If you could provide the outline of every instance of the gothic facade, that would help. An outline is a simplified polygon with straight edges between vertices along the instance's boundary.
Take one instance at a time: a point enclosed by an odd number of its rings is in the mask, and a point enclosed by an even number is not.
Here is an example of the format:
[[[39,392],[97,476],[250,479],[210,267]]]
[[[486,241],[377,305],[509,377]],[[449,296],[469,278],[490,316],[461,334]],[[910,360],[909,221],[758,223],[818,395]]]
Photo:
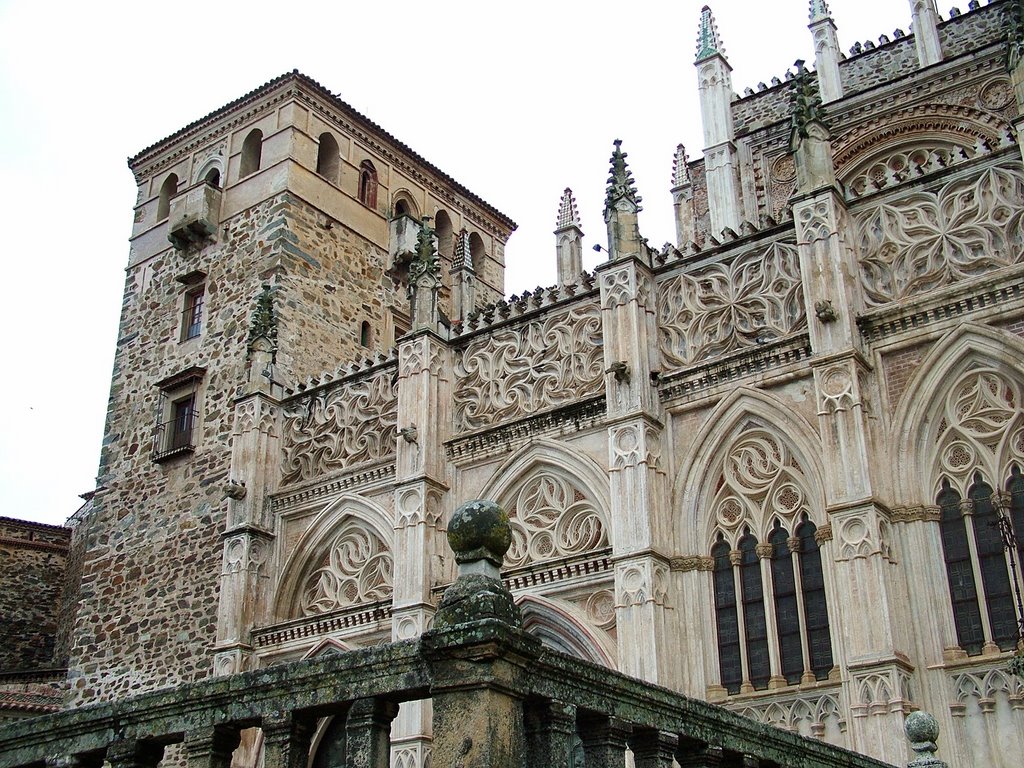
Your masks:
[[[919,707],[935,714],[943,729],[939,755],[953,767],[1013,765],[1024,750],[1024,680],[1006,670],[1018,643],[1024,518],[1024,168],[1018,136],[1024,121],[1024,19],[1019,1],[995,0],[941,22],[933,0],[913,0],[913,30],[841,53],[826,2],[810,2],[815,66],[738,97],[710,9],[702,12],[696,61],[705,137],[702,159],[677,149],[673,177],[678,242],[654,250],[643,237],[639,200],[620,142],[614,145],[605,211],[608,259],[591,274],[581,270],[582,231],[571,190],[563,198],[555,231],[558,284],[505,298],[503,250],[515,223],[303,74],[286,74],[143,151],[129,161],[139,189],[98,487],[80,515],[74,545],[83,563],[67,678],[70,705],[416,636],[429,627],[441,592],[456,572],[444,543],[447,516],[467,498],[493,498],[509,513],[514,538],[503,571],[530,631],[554,648],[774,724],[897,764],[906,762],[903,717]],[[392,729],[392,764],[412,768],[428,761],[430,713],[426,702],[404,705]],[[1022,535],[1016,546],[1004,546],[999,520]],[[255,760],[261,744],[255,735],[241,747]]]

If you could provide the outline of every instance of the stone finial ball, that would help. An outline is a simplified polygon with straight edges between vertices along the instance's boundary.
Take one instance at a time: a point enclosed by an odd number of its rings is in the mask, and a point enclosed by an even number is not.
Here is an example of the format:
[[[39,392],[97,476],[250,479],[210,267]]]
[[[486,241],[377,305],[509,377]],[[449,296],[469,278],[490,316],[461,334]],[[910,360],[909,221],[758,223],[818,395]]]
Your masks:
[[[905,721],[905,732],[909,740],[913,743],[927,743],[936,741],[939,734],[939,727],[936,718],[927,712],[923,711],[915,711],[908,715]]]
[[[485,499],[479,499],[466,502],[456,509],[452,516],[448,526],[447,534],[449,545],[455,553],[456,562],[465,563],[486,559],[498,567],[502,564],[504,555],[511,545],[512,535],[508,515],[496,502]]]

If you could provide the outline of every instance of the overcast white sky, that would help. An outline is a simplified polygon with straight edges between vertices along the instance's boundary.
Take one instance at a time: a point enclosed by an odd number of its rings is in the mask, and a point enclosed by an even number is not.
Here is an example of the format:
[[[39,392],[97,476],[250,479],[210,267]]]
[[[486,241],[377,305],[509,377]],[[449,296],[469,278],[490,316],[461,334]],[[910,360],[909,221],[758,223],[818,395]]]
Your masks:
[[[506,251],[508,294],[555,282],[552,232],[561,191],[571,185],[580,203],[589,269],[597,262],[590,245],[604,241],[602,204],[613,138],[622,138],[644,203],[640,231],[655,245],[674,239],[669,190],[673,149],[682,141],[693,158],[701,155],[702,137],[693,61],[701,2],[559,2],[406,2],[231,2],[97,3],[0,0],[0,209],[3,213],[2,284],[8,319],[0,348],[0,393],[7,408],[0,429],[0,515],[60,523],[79,507],[78,494],[93,489],[102,433],[136,189],[125,158],[285,71],[299,68],[519,223]],[[711,4],[732,67],[735,92],[782,75],[798,57],[813,62],[806,0],[719,0]],[[911,26],[908,0],[830,0],[842,48]]]

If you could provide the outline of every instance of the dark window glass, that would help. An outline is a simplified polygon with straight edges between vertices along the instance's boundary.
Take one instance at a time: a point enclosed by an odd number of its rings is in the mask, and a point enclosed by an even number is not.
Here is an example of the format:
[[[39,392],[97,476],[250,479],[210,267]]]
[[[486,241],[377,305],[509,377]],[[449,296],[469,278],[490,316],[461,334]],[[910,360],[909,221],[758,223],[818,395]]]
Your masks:
[[[819,680],[826,679],[834,664],[831,645],[830,630],[819,544],[815,538],[816,528],[810,521],[804,521],[796,530],[796,536],[800,540],[798,561],[805,614],[805,622],[811,670]]]
[[[944,480],[936,502],[941,508],[940,531],[957,636],[960,647],[970,655],[980,654],[984,643],[984,638],[976,587],[967,539],[966,522],[960,510],[960,494],[950,486],[948,480]]]
[[[729,556],[729,545],[720,540],[712,549],[711,553],[714,561],[713,582],[721,683],[731,695],[739,692],[742,679],[742,671],[734,573]]]
[[[195,411],[195,395],[191,394],[186,397],[176,401],[172,405],[171,431],[167,450],[173,450],[192,445],[192,439]]]
[[[743,611],[750,682],[758,689],[766,688],[770,678],[770,667],[763,587],[760,564],[756,551],[757,542],[752,535],[748,534],[739,541],[741,556],[740,573]]]
[[[775,527],[768,541],[772,544],[771,569],[773,593],[782,672],[788,683],[793,684],[799,683],[803,670],[803,664],[800,629],[799,612],[792,554],[787,543],[788,533],[780,527]]]
[[[1008,484],[1008,491],[1010,495],[1010,516],[1016,540],[1016,566],[1018,575],[1024,574],[1024,479],[1018,466],[1014,465],[1011,470],[1011,477]]]
[[[204,290],[200,288],[187,294],[184,312],[183,323],[183,330],[182,334],[183,340],[187,340],[200,336],[202,329],[204,297],[205,295]]]
[[[1015,648],[1017,637],[1017,625],[1003,542],[998,526],[998,517],[992,497],[993,489],[976,474],[974,483],[968,491],[974,513],[972,518],[977,554],[993,640],[1003,651]]]

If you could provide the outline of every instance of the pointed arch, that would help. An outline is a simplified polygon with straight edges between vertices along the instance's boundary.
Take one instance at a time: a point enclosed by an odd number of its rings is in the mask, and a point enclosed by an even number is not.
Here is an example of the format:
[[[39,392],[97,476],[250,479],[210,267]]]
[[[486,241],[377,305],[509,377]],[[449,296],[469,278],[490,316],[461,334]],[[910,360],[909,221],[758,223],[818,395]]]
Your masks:
[[[505,461],[481,492],[482,496],[497,501],[509,514],[514,540],[505,560],[506,568],[555,558],[575,555],[609,546],[611,538],[609,482],[604,470],[591,459],[554,441],[538,439]]]
[[[816,429],[781,399],[769,393],[747,387],[740,387],[720,402],[708,416],[693,442],[693,449],[681,464],[673,484],[673,509],[678,511],[678,524],[673,526],[677,538],[675,542],[676,552],[703,552],[711,546],[715,524],[710,509],[715,497],[718,476],[722,474],[726,451],[748,431],[755,431],[768,437],[792,459],[792,466],[783,469],[804,483],[801,500],[786,495],[787,502],[793,498],[792,516],[798,516],[801,508],[819,525],[824,523],[824,489],[820,442]],[[754,532],[759,540],[766,540],[774,517],[767,513],[758,523]],[[774,491],[784,492],[781,484]]]
[[[346,495],[333,501],[318,515],[296,543],[291,554],[282,569],[275,600],[275,615],[279,621],[303,615],[303,595],[311,578],[329,565],[336,566],[337,556],[334,551],[340,546],[349,560],[345,574],[345,591],[349,598],[358,601],[369,595],[389,593],[391,588],[390,576],[393,541],[393,523],[385,510],[363,497]]]
[[[617,651],[611,638],[603,630],[597,629],[582,610],[564,601],[551,599],[536,595],[523,595],[515,600],[523,615],[523,629],[536,637],[546,646],[581,659],[615,669]]]
[[[1024,341],[1014,335],[983,325],[967,323],[952,331],[937,342],[928,353],[905,390],[894,415],[890,443],[895,446],[893,486],[897,503],[912,505],[932,503],[940,486],[936,471],[938,456],[940,431],[944,431],[943,420],[944,405],[951,392],[970,370],[990,371],[996,376],[1024,386],[1024,369],[1018,361],[1024,360]],[[1003,468],[985,467],[995,475],[1000,475]],[[989,474],[992,480],[999,484],[1007,479]]]

